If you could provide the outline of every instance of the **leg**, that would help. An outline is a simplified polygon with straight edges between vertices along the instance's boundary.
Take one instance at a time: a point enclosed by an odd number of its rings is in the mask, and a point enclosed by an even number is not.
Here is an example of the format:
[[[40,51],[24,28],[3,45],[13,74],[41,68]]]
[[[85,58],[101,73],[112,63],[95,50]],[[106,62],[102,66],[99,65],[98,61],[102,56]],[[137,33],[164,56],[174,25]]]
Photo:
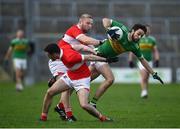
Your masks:
[[[66,114],[65,110],[69,109],[67,108],[70,107],[70,98],[69,100],[70,97],[69,90],[66,91],[62,92],[60,98],[60,100],[56,107],[54,109],[59,115],[62,120],[66,120]]]
[[[19,59],[15,58],[17,59],[13,59],[13,65],[15,70],[16,80],[16,89],[19,91],[23,90],[23,86],[22,83],[23,79],[24,71],[27,67],[26,64],[27,66],[26,61],[25,59]]]
[[[88,103],[89,91],[87,89],[81,88],[83,89],[80,89],[77,93],[80,105],[80,106],[90,114],[95,117],[101,120],[102,121],[111,121],[111,119],[107,118],[107,117],[102,115],[97,109]]]
[[[148,96],[147,89],[148,91],[148,84],[149,74],[145,69],[141,69],[140,71],[141,79],[141,97],[143,98],[147,98]]]
[[[58,112],[62,120],[66,120],[70,121],[70,122],[78,120],[73,116],[73,114],[70,102],[70,97],[72,93],[73,90],[69,89],[69,90],[62,92],[61,97],[59,103],[55,108],[55,111]]]
[[[73,91],[73,89],[70,89],[61,93],[60,100],[56,107],[54,109],[60,116],[61,119],[64,120],[76,121],[77,120],[73,115],[70,102],[70,97]],[[62,76],[58,76],[57,75],[56,80],[61,77]]]
[[[22,81],[22,74],[23,74],[21,69],[17,68],[15,69],[16,81],[16,90],[18,91],[22,91],[23,90]]]
[[[105,79],[106,80],[102,82],[96,92],[94,96],[92,101],[91,102],[95,104],[96,104],[96,102],[105,92],[112,84],[114,81],[114,77],[112,72],[108,64],[104,64],[98,68],[97,71],[102,74],[102,75]]]
[[[91,81],[92,81],[97,78],[100,74],[96,69],[95,66],[91,65],[90,64],[89,68],[91,72]]]
[[[58,79],[52,86],[52,87],[48,89],[46,94],[44,98],[42,111],[41,120],[45,120],[43,121],[47,120],[47,117],[48,111],[50,107],[52,100],[53,96],[64,91],[69,89],[68,85],[61,79]]]

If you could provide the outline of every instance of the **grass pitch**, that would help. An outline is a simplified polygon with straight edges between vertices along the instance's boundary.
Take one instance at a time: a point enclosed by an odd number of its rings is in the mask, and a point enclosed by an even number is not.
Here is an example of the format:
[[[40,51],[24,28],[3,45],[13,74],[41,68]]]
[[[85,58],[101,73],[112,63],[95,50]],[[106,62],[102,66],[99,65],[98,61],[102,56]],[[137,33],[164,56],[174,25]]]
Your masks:
[[[140,99],[140,89],[139,84],[114,84],[105,94],[99,101],[97,105],[99,110],[108,116],[109,116],[115,121],[107,123],[103,123],[91,116],[79,107],[79,104],[75,93],[73,93],[71,99],[74,115],[77,117],[78,121],[73,123],[69,123],[61,120],[58,116],[53,110],[59,99],[59,96],[55,96],[51,107],[49,112],[48,121],[46,122],[42,122],[38,121],[39,117],[40,117],[43,98],[47,88],[47,83],[39,83],[30,87],[26,87],[23,92],[16,92],[14,84],[10,82],[0,82],[0,128],[6,127],[7,128],[11,127],[18,128],[34,128],[32,127],[41,128],[101,128],[161,128],[180,128],[180,85],[176,84],[171,84],[163,86],[155,84],[151,84],[149,88],[149,99]],[[91,99],[95,91],[98,86],[98,84],[92,84],[91,89]]]

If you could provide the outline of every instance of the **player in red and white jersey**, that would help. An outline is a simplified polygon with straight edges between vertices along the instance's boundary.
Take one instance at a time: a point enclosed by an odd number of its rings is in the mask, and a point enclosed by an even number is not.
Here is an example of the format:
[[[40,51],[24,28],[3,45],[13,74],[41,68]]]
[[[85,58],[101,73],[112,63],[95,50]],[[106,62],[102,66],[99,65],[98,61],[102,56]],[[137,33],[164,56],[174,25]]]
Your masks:
[[[42,121],[46,121],[49,108],[52,101],[53,96],[66,90],[72,89],[72,88],[76,90],[79,100],[80,106],[85,110],[92,115],[96,117],[102,121],[110,121],[111,119],[101,114],[98,110],[88,103],[89,90],[90,86],[90,74],[88,75],[87,73],[84,77],[81,72],[81,70],[79,71],[83,66],[84,68],[84,62],[87,61],[111,61],[111,58],[110,60],[105,58],[94,55],[83,55],[79,53],[73,48],[71,47],[72,48],[68,50],[69,52],[68,54],[66,53],[61,49],[60,53],[60,58],[67,68],[69,69],[67,73],[65,74],[59,79],[48,89],[44,99],[43,107],[42,111],[41,118]],[[53,51],[52,46],[57,46],[58,49],[58,46],[55,44],[51,44],[47,46],[47,51],[48,49]],[[79,76],[80,74],[81,78],[77,76]]]
[[[73,58],[77,58],[76,61],[80,61],[77,59],[81,59],[81,57],[76,54],[74,54],[78,57],[74,57],[73,54],[77,52],[72,51],[72,45],[76,44],[93,45],[97,45],[101,44],[101,41],[90,37],[85,35],[92,27],[93,21],[92,16],[88,14],[82,14],[80,18],[78,23],[69,28],[65,33],[63,38],[58,43],[58,45],[62,50],[65,56],[65,57],[69,59],[73,57]],[[78,65],[82,66],[72,72],[70,69],[67,73],[70,78],[74,80],[82,78],[89,77],[90,76],[90,72],[86,63],[82,62],[80,63],[82,64],[76,64],[75,68]],[[68,62],[70,61],[64,61],[69,69],[71,66],[73,65]],[[78,77],[77,75],[78,73]]]
[[[87,32],[91,30],[93,24],[93,20],[91,15],[87,14],[82,14],[80,18],[78,23],[77,24],[72,26],[66,31],[62,40],[58,43],[59,47],[63,48],[67,47],[71,45],[77,44],[92,45],[98,45],[102,43],[101,41],[90,37],[86,35]]]
[[[56,50],[52,50],[54,51],[52,52],[45,49],[44,50],[47,54],[47,55],[50,59],[48,63],[49,67],[49,69],[51,72],[53,76],[48,82],[48,86],[51,87],[63,74],[67,72],[67,67],[61,62],[59,53],[56,52]],[[60,116],[60,117],[62,120],[66,120],[72,122],[70,121],[74,121],[78,120],[74,117],[72,110],[70,102],[70,95],[71,95],[73,90],[68,90],[61,93],[60,101],[54,109]],[[89,52],[95,54],[97,53],[92,49],[87,46],[81,44],[79,45],[72,45],[73,48],[78,51],[82,51]],[[56,49],[56,46],[55,48],[52,49]],[[58,52],[59,50],[59,49],[57,50]]]

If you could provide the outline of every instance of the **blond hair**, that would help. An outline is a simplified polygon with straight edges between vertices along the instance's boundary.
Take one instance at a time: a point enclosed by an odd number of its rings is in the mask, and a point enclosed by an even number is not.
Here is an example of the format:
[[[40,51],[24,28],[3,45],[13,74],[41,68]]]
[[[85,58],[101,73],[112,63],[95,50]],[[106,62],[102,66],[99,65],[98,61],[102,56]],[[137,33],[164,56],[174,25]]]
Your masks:
[[[92,19],[92,16],[89,14],[82,14],[79,19],[90,18]]]

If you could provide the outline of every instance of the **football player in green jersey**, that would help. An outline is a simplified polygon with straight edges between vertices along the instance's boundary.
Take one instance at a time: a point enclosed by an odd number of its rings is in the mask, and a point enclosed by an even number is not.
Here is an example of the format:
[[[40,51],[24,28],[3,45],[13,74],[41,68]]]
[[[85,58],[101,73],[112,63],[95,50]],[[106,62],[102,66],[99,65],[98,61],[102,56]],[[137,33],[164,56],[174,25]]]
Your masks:
[[[145,26],[141,24],[135,24],[130,31],[125,25],[124,25],[120,22],[118,22],[114,20],[106,18],[103,18],[103,25],[106,29],[109,36],[109,38],[103,42],[103,44],[96,48],[97,53],[102,56],[107,57],[114,57],[119,55],[125,52],[132,52],[138,59],[148,72],[149,73],[154,77],[152,78],[159,80],[163,85],[163,82],[156,72],[154,72],[152,68],[149,65],[147,61],[143,56],[139,46],[138,42],[143,36],[146,32],[147,30]],[[120,29],[117,29],[118,28]]]
[[[159,66],[159,54],[156,43],[156,39],[154,37],[150,36],[150,26],[148,25],[146,25],[147,31],[144,37],[142,37],[139,41],[139,45],[142,53],[144,57],[148,62],[148,63],[152,68],[153,64],[152,59],[153,59],[152,57],[154,54],[154,66],[157,67]],[[141,97],[143,98],[147,98],[148,96],[148,84],[149,74],[146,69],[142,66],[142,65],[138,60],[137,64],[140,70],[141,80]],[[133,58],[133,54],[131,53],[129,53],[129,65],[132,69],[134,67]]]
[[[13,62],[13,66],[15,71],[16,77],[16,90],[18,91],[22,91],[23,89],[22,78],[23,80],[25,70],[27,69],[27,54],[29,49],[28,40],[24,38],[24,31],[22,30],[18,30],[16,34],[16,38],[11,41],[10,46],[8,49],[8,50],[5,56],[5,62],[7,62],[11,55],[12,53]]]

